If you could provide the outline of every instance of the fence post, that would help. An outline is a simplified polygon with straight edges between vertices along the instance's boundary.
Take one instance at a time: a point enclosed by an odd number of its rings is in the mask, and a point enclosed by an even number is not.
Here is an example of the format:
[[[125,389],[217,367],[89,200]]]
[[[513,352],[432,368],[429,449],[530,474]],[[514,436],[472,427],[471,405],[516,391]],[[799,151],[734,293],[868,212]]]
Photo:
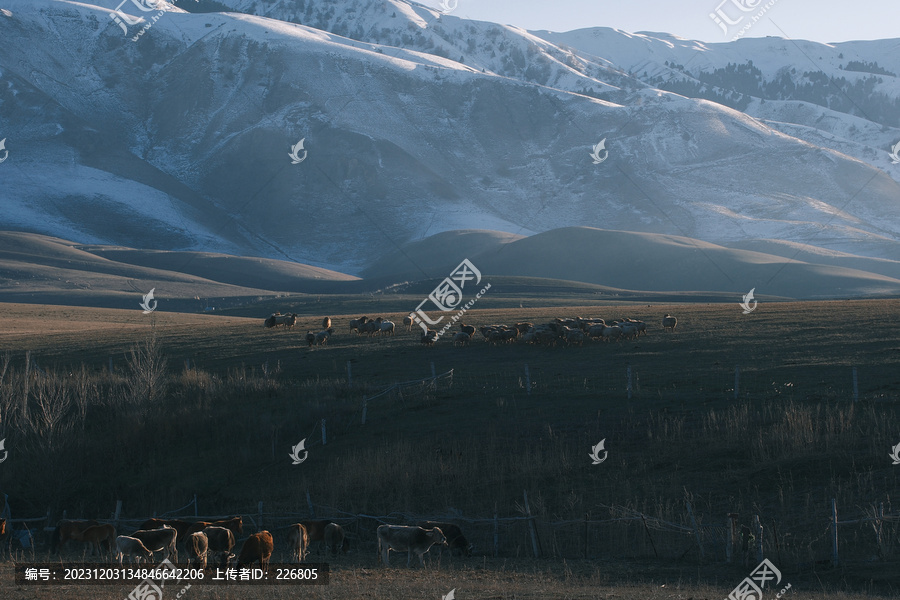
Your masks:
[[[737,400],[739,396],[740,378],[740,367],[739,365],[735,367],[734,391],[734,399]]]
[[[527,491],[523,489],[524,502],[528,519],[529,527],[533,550],[535,558],[539,557],[537,534],[533,516],[531,514],[527,496]]]
[[[627,376],[627,399],[630,400],[632,399],[632,369],[629,363],[626,370]]]
[[[833,498],[831,503],[832,505],[832,517],[831,521],[832,535],[832,566],[837,567],[839,563],[838,544],[838,537],[837,524],[838,526],[836,503],[836,499]]]
[[[497,557],[499,552],[499,522],[497,510],[495,502],[494,526],[493,537],[493,557]]]
[[[589,534],[588,527],[589,513],[585,513],[584,526],[584,548],[583,557],[587,560],[588,546],[588,532]]]
[[[352,376],[351,365],[351,361],[348,360],[346,364],[347,365],[348,385],[348,386],[352,386]]]
[[[759,515],[754,515],[753,523],[754,525],[754,533],[756,537],[756,547],[757,561],[761,563],[763,560],[763,528],[760,520]]]
[[[306,491],[306,497],[310,515],[310,518],[315,518],[315,515],[313,505],[311,501],[311,498],[308,489]]]
[[[363,407],[361,423],[363,425],[365,425],[366,421],[367,411],[367,399],[364,395],[363,402]]]
[[[529,393],[530,396],[531,390],[531,384],[529,368],[527,364],[524,365],[524,366],[526,382],[526,389],[528,395]]]
[[[322,442],[323,446],[327,444],[326,431],[326,419],[323,418],[321,421],[321,428]]]
[[[122,505],[122,501],[117,499],[116,506],[113,520],[114,522],[113,524],[117,531],[119,528],[119,522]]]
[[[729,522],[727,528],[726,555],[726,563],[731,563],[733,560],[733,551],[735,538],[736,520],[739,514],[735,513],[728,513]]]
[[[700,532],[695,519],[690,502],[686,500],[685,502],[686,506],[691,522],[695,537],[698,547],[701,560],[704,558],[704,552],[701,540]]]
[[[263,501],[258,501],[258,530],[261,531],[264,529],[263,522]]]
[[[858,374],[857,367],[852,367],[852,377],[853,397],[853,401],[857,402],[859,398],[858,383]]]

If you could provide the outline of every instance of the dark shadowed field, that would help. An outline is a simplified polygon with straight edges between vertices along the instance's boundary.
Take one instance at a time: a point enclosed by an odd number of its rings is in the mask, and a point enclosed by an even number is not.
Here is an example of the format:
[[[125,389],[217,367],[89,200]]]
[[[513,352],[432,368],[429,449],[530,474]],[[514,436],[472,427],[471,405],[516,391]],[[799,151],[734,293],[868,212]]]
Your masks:
[[[493,308],[488,301],[462,319],[474,325],[580,315],[646,319],[649,333],[638,340],[551,348],[522,344],[490,345],[478,337],[469,347],[454,347],[447,339],[428,349],[399,326],[403,313],[380,313],[376,302],[351,315],[333,315],[336,331],[326,346],[306,347],[305,332],[321,330],[321,316],[307,306],[294,331],[266,330],[258,318],[0,304],[0,354],[9,353],[0,389],[9,458],[0,468],[0,489],[9,494],[14,517],[58,516],[107,518],[121,499],[124,534],[134,520],[182,507],[197,493],[200,514],[255,514],[261,500],[279,551],[278,527],[307,516],[307,491],[319,515],[342,519],[354,545],[350,555],[336,559],[329,588],[191,588],[184,597],[211,598],[439,598],[456,587],[456,598],[723,598],[756,566],[725,565],[722,533],[729,511],[744,525],[758,514],[764,523],[766,556],[778,565],[796,598],[896,597],[900,588],[897,523],[883,520],[879,547],[872,521],[841,526],[841,566],[832,568],[829,518],[833,497],[843,520],[866,519],[880,502],[887,516],[898,512],[891,502],[900,488],[900,470],[887,456],[900,439],[900,327],[897,300],[764,304],[748,316],[735,304],[694,304]],[[389,570],[377,565],[374,532],[377,520],[354,515],[389,516],[392,523],[415,517],[458,517],[476,546],[475,556],[414,571],[396,554]],[[9,562],[2,567],[3,598],[123,598],[128,590],[99,587],[46,591],[12,586]],[[389,316],[399,324],[396,336],[367,338],[348,333],[347,320],[360,314]],[[527,523],[509,520],[499,528],[498,557],[493,557],[492,517],[523,517],[523,490],[527,490],[543,557],[535,561]],[[439,377],[435,385],[413,385],[368,401],[366,425],[361,424],[363,403],[394,383],[431,377],[432,363]],[[689,529],[683,533],[614,519],[636,514]],[[703,532],[704,557],[700,558],[684,503],[689,500]],[[288,453],[303,438],[310,458],[293,466]],[[588,453],[603,438],[609,460],[592,466]],[[679,318],[676,333],[664,333],[659,319],[668,311]],[[859,402],[853,403],[853,367],[857,368]],[[327,445],[321,445],[320,420],[328,422]],[[47,558],[42,537],[33,559]],[[740,366],[740,385],[735,399],[735,370]],[[626,393],[629,367],[632,375],[632,398]],[[141,378],[147,368],[159,377]]]

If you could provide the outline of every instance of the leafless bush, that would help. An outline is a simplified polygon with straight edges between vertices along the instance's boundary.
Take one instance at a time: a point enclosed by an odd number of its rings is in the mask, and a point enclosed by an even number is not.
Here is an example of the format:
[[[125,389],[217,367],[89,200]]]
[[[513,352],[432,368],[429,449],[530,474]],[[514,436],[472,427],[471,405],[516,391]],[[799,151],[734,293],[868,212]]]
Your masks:
[[[154,332],[144,340],[137,343],[132,347],[126,359],[129,370],[125,380],[126,395],[125,402],[131,409],[139,414],[144,415],[164,396],[167,384],[166,367],[167,361],[162,352],[158,338]]]

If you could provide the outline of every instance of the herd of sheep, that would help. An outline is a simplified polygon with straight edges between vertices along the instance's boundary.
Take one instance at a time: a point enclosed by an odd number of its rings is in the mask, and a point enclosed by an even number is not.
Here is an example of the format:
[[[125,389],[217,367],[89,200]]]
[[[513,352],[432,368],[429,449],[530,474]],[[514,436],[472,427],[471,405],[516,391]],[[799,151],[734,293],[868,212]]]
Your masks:
[[[452,336],[453,345],[467,345],[475,339],[477,331],[490,344],[520,342],[540,345],[554,346],[558,344],[581,345],[587,340],[617,341],[622,340],[633,340],[647,333],[645,321],[628,318],[607,321],[601,318],[576,318],[557,318],[548,323],[536,325],[529,322],[519,322],[512,326],[498,323],[477,328],[460,322],[460,330]],[[395,323],[382,317],[371,319],[364,316],[349,321],[350,331],[360,335],[394,335]],[[325,345],[334,331],[331,318],[323,317],[322,330],[317,333],[309,330],[305,336],[309,346]],[[276,327],[282,324],[286,329],[292,328],[298,315],[291,313],[284,315],[275,313],[265,320],[265,327]],[[433,345],[440,337],[437,331],[430,329],[420,336],[421,344]],[[667,313],[662,320],[663,330],[675,332],[678,319]],[[410,315],[403,318],[403,327],[411,332],[414,317]]]

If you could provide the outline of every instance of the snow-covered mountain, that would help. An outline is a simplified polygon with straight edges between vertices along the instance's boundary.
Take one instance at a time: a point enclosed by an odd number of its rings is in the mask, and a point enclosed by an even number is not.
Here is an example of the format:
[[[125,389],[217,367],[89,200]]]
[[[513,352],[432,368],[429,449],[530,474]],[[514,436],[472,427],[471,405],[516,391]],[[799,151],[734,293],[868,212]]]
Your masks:
[[[887,153],[900,136],[891,102],[900,102],[900,58],[881,53],[897,40],[826,45],[773,39],[706,45],[663,34],[631,34],[606,28],[554,34],[461,19],[404,0],[220,0],[231,12],[193,12],[204,3],[181,2],[151,13],[126,2],[120,24],[109,16],[114,5],[45,0],[6,0],[0,12],[0,36],[15,43],[0,44],[0,139],[6,138],[7,161],[0,163],[0,228],[34,231],[86,243],[110,243],[142,248],[204,250],[287,259],[354,273],[408,243],[442,231],[478,228],[526,235],[574,225],[685,236],[727,246],[765,238],[889,260],[900,256],[900,168]],[[828,95],[794,99],[805,72],[815,81],[814,59],[828,82],[844,76],[848,95],[861,85],[877,100],[845,106]],[[602,139],[605,145],[597,165],[589,153]]]

